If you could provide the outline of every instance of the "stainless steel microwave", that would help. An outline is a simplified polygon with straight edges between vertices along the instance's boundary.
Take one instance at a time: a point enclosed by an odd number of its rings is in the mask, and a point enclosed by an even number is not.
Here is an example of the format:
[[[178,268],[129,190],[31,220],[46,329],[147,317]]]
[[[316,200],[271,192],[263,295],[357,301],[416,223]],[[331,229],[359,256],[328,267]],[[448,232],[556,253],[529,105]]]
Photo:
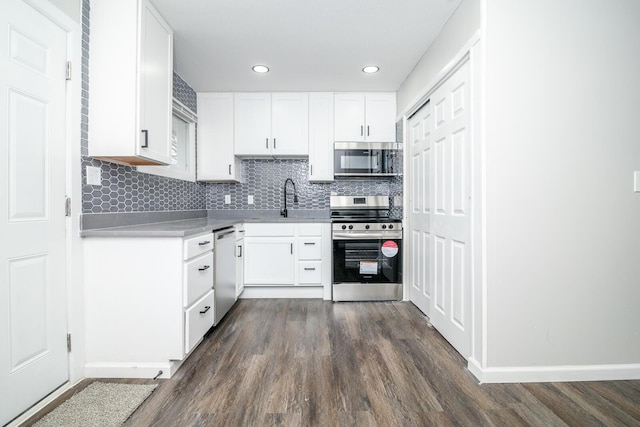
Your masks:
[[[401,166],[396,164],[396,160],[399,147],[398,143],[345,142],[344,142],[336,142],[334,145],[334,177],[391,176],[398,175],[398,170]]]

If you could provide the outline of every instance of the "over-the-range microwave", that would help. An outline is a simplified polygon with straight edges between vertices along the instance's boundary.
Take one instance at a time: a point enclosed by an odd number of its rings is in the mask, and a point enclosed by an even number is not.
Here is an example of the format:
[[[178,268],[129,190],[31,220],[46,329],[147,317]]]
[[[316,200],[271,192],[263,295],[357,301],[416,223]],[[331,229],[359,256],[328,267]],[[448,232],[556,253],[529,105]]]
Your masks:
[[[376,176],[380,177],[387,176],[389,177],[398,175],[398,169],[401,165],[396,165],[396,159],[399,148],[399,143],[381,142],[334,142],[334,177],[357,177]]]

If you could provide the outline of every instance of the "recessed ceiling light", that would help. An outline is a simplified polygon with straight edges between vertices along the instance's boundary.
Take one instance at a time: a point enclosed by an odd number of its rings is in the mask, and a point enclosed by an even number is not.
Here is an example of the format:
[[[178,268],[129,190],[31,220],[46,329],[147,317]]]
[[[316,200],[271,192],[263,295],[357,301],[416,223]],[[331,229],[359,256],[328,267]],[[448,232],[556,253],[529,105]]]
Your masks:
[[[265,73],[269,72],[269,68],[267,66],[263,65],[256,65],[252,67],[253,71],[257,73]]]
[[[378,72],[380,67],[371,65],[372,66],[367,66],[362,69],[363,72],[368,74],[372,74]]]

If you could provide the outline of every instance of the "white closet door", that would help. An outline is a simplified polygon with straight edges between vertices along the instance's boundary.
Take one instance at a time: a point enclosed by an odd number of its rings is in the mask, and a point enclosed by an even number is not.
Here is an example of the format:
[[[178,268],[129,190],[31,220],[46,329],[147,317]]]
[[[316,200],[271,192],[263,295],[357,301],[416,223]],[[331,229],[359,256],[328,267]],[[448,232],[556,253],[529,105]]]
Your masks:
[[[2,0],[0,4],[0,87],[0,218],[0,354],[0,425],[7,423],[68,380],[68,356],[66,347],[67,319],[66,313],[65,250],[65,140],[66,106],[65,101],[66,33],[42,15],[20,0]]]
[[[465,357],[470,356],[471,344],[471,304],[470,197],[471,172],[470,161],[470,66],[467,60],[430,98],[434,127],[431,138],[432,144],[431,177],[430,184],[431,228],[429,266],[432,285],[430,315],[431,322],[446,339]]]
[[[430,175],[432,156],[431,136],[433,131],[433,117],[431,113],[431,103],[427,103],[408,120],[409,138],[408,150],[410,154],[409,169],[410,184],[409,189],[409,212],[410,218],[409,249],[408,253],[410,269],[409,275],[410,285],[410,300],[424,313],[428,316],[430,315],[431,296],[430,281],[430,262],[431,232],[430,228],[431,214],[430,184],[433,180]]]

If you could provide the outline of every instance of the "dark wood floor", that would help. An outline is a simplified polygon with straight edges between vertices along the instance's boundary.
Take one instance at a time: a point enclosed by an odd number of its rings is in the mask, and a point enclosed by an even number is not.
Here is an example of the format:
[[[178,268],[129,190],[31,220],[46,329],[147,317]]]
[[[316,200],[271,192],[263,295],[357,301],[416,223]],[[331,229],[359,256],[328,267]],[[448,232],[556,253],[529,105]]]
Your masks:
[[[334,303],[317,300],[241,300],[219,327],[215,328],[172,379],[159,381],[160,385],[152,395],[131,417],[126,426],[450,426],[505,426],[536,425],[541,426],[640,425],[640,381],[480,385],[466,369],[466,363],[434,329],[429,327],[426,318],[410,303],[396,302],[374,303]],[[126,380],[123,382],[154,382],[150,380]]]

